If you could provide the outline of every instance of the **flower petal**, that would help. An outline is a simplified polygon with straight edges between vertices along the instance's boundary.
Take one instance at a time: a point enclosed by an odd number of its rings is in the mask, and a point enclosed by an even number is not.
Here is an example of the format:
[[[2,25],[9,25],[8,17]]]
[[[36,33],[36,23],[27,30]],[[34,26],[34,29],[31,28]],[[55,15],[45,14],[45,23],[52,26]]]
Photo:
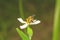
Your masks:
[[[18,18],[18,20],[22,23],[26,23],[25,20],[24,22],[22,18]]]
[[[36,20],[35,20],[29,24],[32,25],[38,24],[42,21]]]
[[[29,24],[25,24],[19,27],[22,29],[23,29],[27,27],[28,25]]]

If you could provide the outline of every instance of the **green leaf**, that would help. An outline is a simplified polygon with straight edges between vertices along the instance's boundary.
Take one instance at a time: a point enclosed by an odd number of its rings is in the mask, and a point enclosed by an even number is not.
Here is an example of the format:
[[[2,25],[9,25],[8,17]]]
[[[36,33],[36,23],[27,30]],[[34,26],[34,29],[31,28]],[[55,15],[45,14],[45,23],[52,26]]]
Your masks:
[[[21,40],[29,40],[28,36],[24,33],[18,28],[16,28],[16,30],[21,38],[23,39]]]
[[[27,27],[27,33],[30,39],[31,39],[31,38],[33,34],[33,30],[29,27]]]

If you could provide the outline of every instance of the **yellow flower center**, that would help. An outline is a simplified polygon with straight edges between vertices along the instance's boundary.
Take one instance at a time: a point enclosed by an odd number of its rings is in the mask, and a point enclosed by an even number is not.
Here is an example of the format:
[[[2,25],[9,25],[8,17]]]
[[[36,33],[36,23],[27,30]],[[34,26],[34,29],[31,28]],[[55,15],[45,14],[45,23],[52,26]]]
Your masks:
[[[34,17],[30,16],[26,19],[27,24],[31,24],[29,23],[33,21],[33,18]]]

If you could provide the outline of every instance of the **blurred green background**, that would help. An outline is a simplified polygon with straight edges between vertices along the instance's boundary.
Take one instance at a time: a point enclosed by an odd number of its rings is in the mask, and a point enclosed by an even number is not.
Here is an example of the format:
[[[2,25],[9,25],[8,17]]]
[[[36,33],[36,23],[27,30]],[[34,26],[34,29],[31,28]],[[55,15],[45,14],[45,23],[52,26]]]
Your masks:
[[[34,34],[32,40],[52,40],[52,36],[53,24],[53,20],[55,5],[55,0],[23,0],[22,4],[23,2],[23,9],[25,18],[28,18],[26,17],[33,15],[37,15],[34,17],[42,21],[41,22],[41,23],[37,25],[31,26],[32,30],[33,28]],[[16,31],[16,27],[19,27],[20,26],[20,22],[16,19],[20,17],[19,9],[19,5],[18,0],[0,0],[0,40],[20,40],[21,39]]]

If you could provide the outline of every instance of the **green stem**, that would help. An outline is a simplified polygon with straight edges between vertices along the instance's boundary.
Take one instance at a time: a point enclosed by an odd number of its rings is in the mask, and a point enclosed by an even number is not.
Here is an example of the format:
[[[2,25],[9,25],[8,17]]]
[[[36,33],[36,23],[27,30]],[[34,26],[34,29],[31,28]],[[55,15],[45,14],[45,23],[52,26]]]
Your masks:
[[[19,0],[19,7],[20,17],[24,19],[23,7],[23,5],[22,0]],[[26,33],[26,28],[25,31]]]
[[[53,35],[53,40],[59,40],[59,36],[60,26],[60,0],[56,0],[55,12],[54,19],[54,24]]]
[[[19,8],[20,16],[24,19],[23,7],[23,5],[22,0],[19,0]]]

